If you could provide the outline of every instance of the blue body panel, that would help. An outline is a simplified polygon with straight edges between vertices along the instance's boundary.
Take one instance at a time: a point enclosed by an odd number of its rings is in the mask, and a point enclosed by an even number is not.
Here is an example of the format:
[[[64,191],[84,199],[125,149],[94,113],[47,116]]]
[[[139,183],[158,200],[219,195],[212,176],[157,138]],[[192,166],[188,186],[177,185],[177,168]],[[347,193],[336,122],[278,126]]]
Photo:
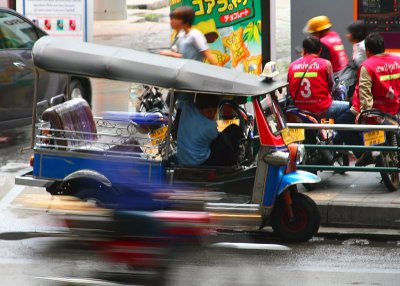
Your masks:
[[[275,201],[276,197],[279,193],[279,187],[283,178],[286,167],[287,166],[275,166],[269,165],[268,168],[266,179],[264,196],[263,197],[263,206],[266,207],[272,207]]]
[[[145,160],[140,158],[105,155],[101,153],[97,154],[86,154],[70,151],[63,151],[56,150],[52,151],[45,151],[35,152],[34,159],[33,176],[40,178],[62,180],[68,175],[79,170],[87,169],[96,171],[108,178],[114,184],[124,185],[134,183],[137,179],[142,182],[159,183],[164,180],[164,168],[161,161],[155,161]]]

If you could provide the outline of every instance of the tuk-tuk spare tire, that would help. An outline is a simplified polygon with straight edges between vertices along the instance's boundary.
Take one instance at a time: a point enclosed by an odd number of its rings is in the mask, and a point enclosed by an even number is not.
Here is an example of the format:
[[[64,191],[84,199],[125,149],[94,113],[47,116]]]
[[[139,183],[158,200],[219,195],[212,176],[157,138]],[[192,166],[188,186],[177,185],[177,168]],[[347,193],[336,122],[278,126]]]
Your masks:
[[[271,225],[274,231],[283,241],[290,242],[303,242],[308,240],[314,236],[318,231],[320,223],[320,214],[317,205],[312,199],[305,195],[294,191],[291,192],[292,206],[294,217],[293,221],[291,221],[285,208],[283,196],[282,194],[277,198],[271,214]]]

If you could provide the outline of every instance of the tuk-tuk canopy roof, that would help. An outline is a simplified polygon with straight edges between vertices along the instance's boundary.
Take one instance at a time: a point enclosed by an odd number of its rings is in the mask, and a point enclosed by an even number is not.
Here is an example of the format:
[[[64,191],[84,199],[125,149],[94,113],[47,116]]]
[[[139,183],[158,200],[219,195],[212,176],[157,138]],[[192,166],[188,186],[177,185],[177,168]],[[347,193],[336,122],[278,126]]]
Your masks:
[[[133,82],[178,90],[217,93],[242,96],[256,96],[268,93],[285,86],[286,82],[274,81],[268,82],[262,77],[245,73],[237,70],[214,66],[192,60],[180,59],[123,48],[114,47],[46,36],[38,40],[35,44],[32,51],[35,66],[48,71],[88,77],[103,78],[114,80]]]

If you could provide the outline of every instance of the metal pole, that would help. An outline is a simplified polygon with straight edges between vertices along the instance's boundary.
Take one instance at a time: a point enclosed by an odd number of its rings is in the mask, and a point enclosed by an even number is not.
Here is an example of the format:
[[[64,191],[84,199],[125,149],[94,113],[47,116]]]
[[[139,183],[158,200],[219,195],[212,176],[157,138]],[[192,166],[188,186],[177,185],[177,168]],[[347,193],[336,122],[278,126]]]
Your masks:
[[[31,135],[30,146],[31,150],[34,146],[35,136],[35,132],[37,116],[37,105],[38,97],[39,77],[39,73],[37,68],[35,68],[35,72],[34,89],[33,107],[32,120],[32,124]]]
[[[396,146],[369,146],[349,145],[321,145],[307,144],[303,144],[303,145],[306,149],[319,150],[332,150],[347,151],[349,150],[354,151],[352,150],[359,151],[387,151],[385,152],[392,151],[398,151],[399,148]]]
[[[174,108],[174,90],[171,89],[170,92],[171,92],[170,97],[169,107],[168,124],[167,134],[166,143],[166,151],[164,160],[167,160],[170,149],[170,138],[172,127],[173,124],[172,119]]]
[[[287,123],[287,127],[291,128],[295,128],[314,129],[312,130],[319,129],[330,129],[335,130],[358,131],[369,131],[376,130],[393,131],[395,132],[400,130],[400,126],[386,125],[374,125],[352,124],[323,124],[303,123]]]
[[[72,76],[68,75],[66,89],[66,96],[67,100],[70,100],[71,98],[71,77]]]
[[[378,167],[376,166],[372,167],[358,166],[343,166],[321,165],[297,165],[297,168],[301,170],[314,171],[319,171],[323,170],[328,171],[337,171],[341,172],[348,171],[371,172],[399,172],[400,168],[394,167]]]

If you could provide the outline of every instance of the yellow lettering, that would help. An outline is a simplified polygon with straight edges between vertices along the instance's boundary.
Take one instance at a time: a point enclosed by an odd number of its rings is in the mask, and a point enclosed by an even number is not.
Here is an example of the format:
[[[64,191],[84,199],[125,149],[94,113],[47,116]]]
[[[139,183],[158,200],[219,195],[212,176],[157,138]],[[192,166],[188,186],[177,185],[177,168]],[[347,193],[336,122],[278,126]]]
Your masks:
[[[192,0],[192,5],[194,6],[198,6],[198,10],[195,13],[196,16],[203,15],[205,14],[204,4],[203,0]]]
[[[217,4],[221,7],[218,8],[218,12],[220,12],[221,13],[226,11],[228,7],[228,0],[217,0]]]
[[[216,3],[215,4],[215,0],[205,0],[207,3],[207,14],[211,14],[213,9],[214,8]]]

